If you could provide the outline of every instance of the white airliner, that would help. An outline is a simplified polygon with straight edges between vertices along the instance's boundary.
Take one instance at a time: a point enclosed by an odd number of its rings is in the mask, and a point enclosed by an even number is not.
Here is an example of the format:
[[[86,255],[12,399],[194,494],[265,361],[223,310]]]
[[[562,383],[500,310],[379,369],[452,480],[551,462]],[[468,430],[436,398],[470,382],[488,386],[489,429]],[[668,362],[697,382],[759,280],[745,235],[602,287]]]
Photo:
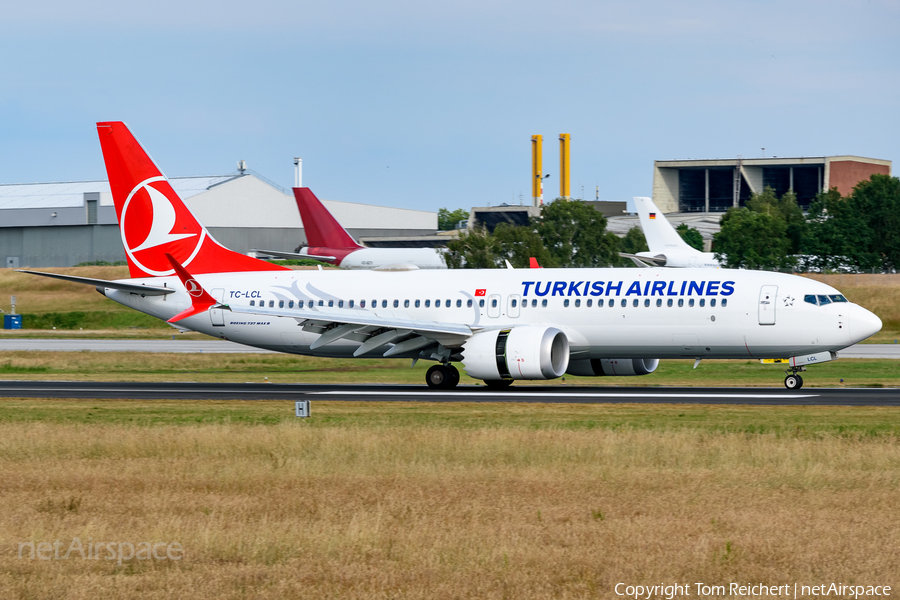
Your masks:
[[[721,266],[713,253],[699,251],[687,244],[650,199],[646,197],[634,197],[633,199],[650,252],[639,252],[635,255],[620,253],[624,258],[629,258],[639,266],[650,266],[684,268],[717,268]]]
[[[257,251],[263,254],[283,258],[310,258],[334,264],[346,269],[365,269],[384,268],[396,270],[427,269],[447,269],[442,250],[434,248],[370,248],[360,245],[339,223],[309,188],[293,188],[294,193],[307,238],[308,246],[303,248],[297,253],[263,250]]]
[[[791,357],[784,385],[797,390],[806,366],[835,359],[836,352],[876,333],[882,327],[879,318],[823,283],[791,275],[759,271],[692,269],[543,269],[359,271],[292,271],[236,253],[219,245],[197,221],[122,122],[102,122],[98,130],[132,279],[110,281],[44,273],[37,274],[93,285],[108,298],[183,327],[247,345],[295,354],[340,357],[390,357],[436,361],[425,377],[430,388],[453,388],[460,378],[454,363],[460,362],[468,375],[500,388],[516,380],[555,379],[567,373],[588,376],[624,376],[652,374],[661,359],[754,359]]]

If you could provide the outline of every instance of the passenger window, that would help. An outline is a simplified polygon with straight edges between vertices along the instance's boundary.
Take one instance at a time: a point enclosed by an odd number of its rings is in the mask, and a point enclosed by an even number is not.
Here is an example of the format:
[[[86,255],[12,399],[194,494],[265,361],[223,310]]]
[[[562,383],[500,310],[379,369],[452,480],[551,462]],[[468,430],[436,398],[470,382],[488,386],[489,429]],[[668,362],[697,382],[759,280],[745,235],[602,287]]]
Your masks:
[[[546,308],[548,304],[548,303],[547,299],[543,299],[541,305],[544,308]]]
[[[365,308],[366,304],[366,302],[365,300],[361,300],[360,303],[360,308]]]
[[[496,308],[498,306],[498,302],[497,299],[492,299],[492,305],[491,303],[492,308]]]
[[[820,305],[824,305],[829,304],[832,302],[831,301],[827,295],[818,295],[817,297],[819,304]]]
[[[689,307],[693,307],[694,305],[694,299],[692,298],[691,300],[690,298],[688,303]]]
[[[511,301],[511,305],[514,309],[517,305],[517,301],[516,299],[512,299]]]
[[[344,304],[344,302],[343,300],[339,300],[338,302],[338,306],[339,308],[343,308]]]
[[[597,304],[598,307],[603,307],[604,305],[604,299],[598,299]]]
[[[649,299],[645,299],[644,301],[644,305],[645,307],[649,307],[650,305],[650,301]]]
[[[728,300],[726,299],[722,299],[721,304],[722,307],[726,307],[727,305]]]
[[[485,300],[484,299],[480,299],[479,302],[479,306],[480,308],[484,308],[485,304]]]
[[[702,297],[699,301],[699,305],[700,307],[704,307],[705,305],[705,299],[702,299]]]
[[[624,299],[622,299],[621,302],[621,307],[626,307],[627,303],[628,302]]]
[[[710,301],[710,305],[711,307],[715,307],[716,305],[716,299],[711,299]]]
[[[590,308],[592,305],[592,299],[587,299],[586,302],[586,307]]]
[[[407,298],[405,301],[404,299],[404,308],[409,308],[410,304],[410,302]]]
[[[269,306],[270,308],[274,308],[274,301],[272,300],[269,301]]]
[[[418,299],[416,299],[414,303],[415,308],[419,308],[420,306],[420,300]]]
[[[431,299],[426,299],[424,303],[425,304],[425,308],[430,308],[431,301],[429,300]]]
[[[667,307],[672,307],[673,305],[673,298],[672,300],[671,298],[667,300]]]
[[[452,304],[450,299],[447,299],[445,302],[445,307],[450,308]]]
[[[461,308],[462,306],[462,301],[461,299],[457,299],[456,304],[457,308]]]
[[[815,295],[805,295],[804,297],[804,301],[811,304],[816,305],[818,304]]]
[[[564,308],[569,306],[569,299],[565,299],[563,303]]]
[[[639,303],[639,301],[638,299],[634,299],[632,303],[633,307],[637,307]]]
[[[576,299],[574,305],[575,303],[575,307],[580,307],[581,302],[580,299]]]
[[[533,299],[532,302],[532,307],[537,307],[537,299]]]
[[[294,302],[292,299],[290,302],[289,300],[288,308],[293,308],[294,306]]]
[[[251,300],[250,302],[250,306],[255,306],[255,300]]]
[[[467,302],[467,308],[472,308],[473,306],[473,301],[472,299],[468,299]]]
[[[352,309],[353,307],[354,309],[354,299],[353,301],[352,299],[348,301],[348,307]]]
[[[299,300],[298,303],[298,308],[304,308],[304,302],[303,300]]]
[[[279,300],[279,308],[284,308],[284,302],[283,300]]]
[[[387,308],[388,302],[386,299],[384,300],[382,300],[382,308]]]
[[[374,300],[371,303],[372,309],[377,308],[378,304],[377,300],[372,299]]]
[[[332,307],[334,306],[334,302],[333,300],[329,300],[328,303],[328,307]]]
[[[659,297],[656,301],[656,305],[657,307],[661,307],[662,305],[662,299],[660,298]]]
[[[398,299],[394,299],[393,303],[393,307],[395,308],[399,308],[399,301]]]
[[[684,300],[680,298],[679,297],[678,303],[678,307],[683,307],[684,305]]]
[[[325,306],[324,305],[324,301],[323,300],[319,300],[318,302],[318,306],[321,307]]]

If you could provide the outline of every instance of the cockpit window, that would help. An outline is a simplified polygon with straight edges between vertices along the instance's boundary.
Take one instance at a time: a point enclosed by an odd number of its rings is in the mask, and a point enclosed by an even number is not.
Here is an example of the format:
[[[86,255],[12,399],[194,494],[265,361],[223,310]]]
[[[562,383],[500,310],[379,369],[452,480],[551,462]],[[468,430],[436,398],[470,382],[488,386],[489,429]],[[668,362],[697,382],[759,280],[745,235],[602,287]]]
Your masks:
[[[827,295],[818,295],[817,297],[819,305],[824,305],[829,304],[832,302],[831,301]]]
[[[848,301],[844,296],[839,294],[834,294],[836,295],[830,295],[828,296],[832,302],[848,302]]]
[[[811,304],[816,305],[818,304],[817,300],[815,295],[805,295],[804,297],[804,301]]]
[[[804,295],[804,301],[811,304],[820,306],[838,302],[849,302],[843,295],[837,294],[831,295]]]

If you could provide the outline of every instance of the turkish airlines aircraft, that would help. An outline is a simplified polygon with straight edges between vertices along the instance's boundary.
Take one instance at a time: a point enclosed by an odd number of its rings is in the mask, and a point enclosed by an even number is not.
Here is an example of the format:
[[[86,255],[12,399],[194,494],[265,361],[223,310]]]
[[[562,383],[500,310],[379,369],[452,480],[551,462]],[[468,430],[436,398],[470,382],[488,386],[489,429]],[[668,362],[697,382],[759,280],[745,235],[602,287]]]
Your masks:
[[[394,270],[405,269],[447,269],[441,249],[431,248],[367,248],[357,243],[339,223],[309,188],[293,188],[294,193],[309,245],[297,253],[263,250],[258,251],[268,255],[284,258],[310,258],[334,264],[343,268],[356,269],[390,268]]]
[[[718,268],[722,266],[713,253],[701,252],[687,244],[659,210],[649,197],[634,197],[633,199],[650,252],[639,252],[634,255],[621,253],[620,256],[630,259],[640,267],[651,266],[685,268]]]
[[[662,358],[699,359],[791,358],[784,385],[799,389],[806,365],[836,359],[836,352],[881,330],[881,320],[866,309],[847,301],[838,290],[819,282],[791,275],[759,271],[691,269],[538,269],[366,271],[292,271],[230,251],[217,243],[194,217],[122,122],[103,122],[97,127],[132,278],[112,281],[43,273],[36,274],[93,285],[109,299],[186,328],[255,347],[297,354],[338,357],[389,357],[436,361],[425,376],[430,387],[453,388],[460,378],[454,363],[461,362],[468,375],[500,388],[515,380],[554,379],[567,373],[589,376],[624,376],[652,374]]]

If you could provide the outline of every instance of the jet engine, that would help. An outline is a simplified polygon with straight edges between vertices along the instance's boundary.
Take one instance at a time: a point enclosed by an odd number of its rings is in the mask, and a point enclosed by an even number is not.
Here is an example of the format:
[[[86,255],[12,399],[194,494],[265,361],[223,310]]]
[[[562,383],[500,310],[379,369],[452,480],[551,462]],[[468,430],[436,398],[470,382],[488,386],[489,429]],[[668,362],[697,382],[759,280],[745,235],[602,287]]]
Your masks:
[[[590,359],[574,360],[569,363],[567,373],[572,375],[587,376],[632,376],[649,374],[655,371],[659,364],[659,359],[638,359]]]
[[[527,326],[518,326],[510,329],[494,330],[477,333],[466,341],[462,349],[462,361],[465,370],[470,377],[483,380],[524,379],[552,379],[564,375],[569,362],[569,346],[567,337],[561,330],[551,327]]]

